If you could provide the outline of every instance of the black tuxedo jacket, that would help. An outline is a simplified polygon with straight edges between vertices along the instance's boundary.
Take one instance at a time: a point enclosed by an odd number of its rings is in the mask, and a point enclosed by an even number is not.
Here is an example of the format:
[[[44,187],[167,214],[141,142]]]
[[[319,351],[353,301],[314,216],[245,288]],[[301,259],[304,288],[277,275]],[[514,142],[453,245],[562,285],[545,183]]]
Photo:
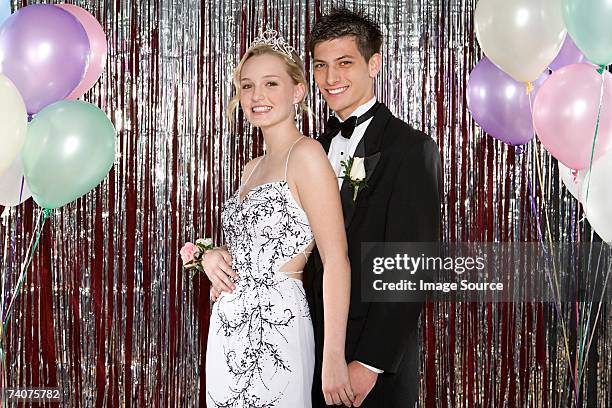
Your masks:
[[[351,296],[347,328],[346,353],[347,363],[356,360],[384,371],[361,407],[413,407],[418,397],[419,363],[417,329],[422,304],[416,303],[399,303],[365,302],[361,301],[360,254],[361,242],[435,242],[439,241],[441,171],[438,147],[430,137],[393,116],[385,105],[381,105],[376,112],[356,150],[354,157],[364,157],[367,187],[360,190],[354,203],[351,183],[343,182],[341,194],[348,245],[348,252],[351,268]],[[323,343],[323,317],[322,286],[323,266],[316,248],[305,267],[305,285],[315,332],[316,358],[315,376],[313,386],[313,407],[326,407],[321,390],[321,370]],[[331,141],[330,135],[324,134],[318,139],[328,152]]]

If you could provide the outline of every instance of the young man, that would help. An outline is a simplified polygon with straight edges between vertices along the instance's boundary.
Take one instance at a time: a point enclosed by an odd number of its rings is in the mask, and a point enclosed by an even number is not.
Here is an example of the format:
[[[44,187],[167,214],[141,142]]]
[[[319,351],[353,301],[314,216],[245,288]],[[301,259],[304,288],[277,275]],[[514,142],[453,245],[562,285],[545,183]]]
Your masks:
[[[364,159],[367,187],[357,190],[356,199],[352,184],[339,178],[351,269],[351,297],[347,330],[346,358],[349,363],[349,375],[355,398],[354,406],[371,407],[415,407],[418,396],[419,369],[418,322],[422,305],[418,303],[386,303],[365,302],[361,300],[360,249],[362,242],[435,242],[439,240],[440,206],[440,160],[437,146],[431,138],[397,118],[374,95],[374,82],[382,63],[380,51],[382,36],[378,25],[365,15],[344,9],[335,9],[318,21],[311,32],[310,47],[312,53],[315,80],[329,107],[335,114],[328,123],[328,128],[318,139],[327,152],[332,165],[340,178],[344,173],[340,162],[352,157]],[[322,397],[320,380],[323,339],[322,265],[319,253],[315,250],[306,267],[308,295],[315,332],[316,362],[313,390],[313,407],[326,407]]]

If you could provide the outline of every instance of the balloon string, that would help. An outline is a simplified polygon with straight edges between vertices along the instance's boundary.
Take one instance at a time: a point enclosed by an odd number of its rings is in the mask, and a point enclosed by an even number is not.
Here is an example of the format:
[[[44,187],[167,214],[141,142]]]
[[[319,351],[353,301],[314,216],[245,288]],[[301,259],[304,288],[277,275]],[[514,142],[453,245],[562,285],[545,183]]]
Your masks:
[[[596,123],[593,140],[591,153],[589,167],[589,176],[587,182],[587,186],[584,205],[586,209],[587,206],[590,183],[590,172],[592,169],[594,154],[598,132],[600,122],[601,114],[603,103],[604,87],[605,79],[605,65],[600,65],[600,67],[596,72],[600,73],[602,78],[600,92],[600,97],[598,109],[598,113]]]
[[[581,344],[583,347],[580,351],[581,361],[582,363],[578,372],[578,383],[580,387],[581,378],[584,372],[587,359],[596,327],[598,322],[601,309],[601,304],[605,295],[610,272],[612,269],[609,265],[603,285],[602,296],[599,300],[599,307],[593,325],[593,330],[589,337],[588,330],[591,326],[590,322],[592,314],[591,311],[595,297],[595,292],[590,300],[588,309],[585,333],[585,337],[579,337],[582,339]],[[593,241],[591,238],[591,244],[587,264],[591,266],[591,261],[593,245]],[[599,271],[599,269],[603,247],[600,247],[600,251],[597,262],[596,271]],[[593,285],[594,289],[597,285],[599,274],[596,273]],[[584,348],[585,341],[587,346]],[[588,342],[586,342],[587,339],[589,338]],[[585,358],[582,358],[583,354]],[[584,320],[583,316],[582,320]]]
[[[588,312],[586,312],[586,308],[582,306],[582,302],[578,299],[575,303],[576,307],[576,314],[580,316],[576,320],[578,339],[583,338],[582,327],[585,327],[585,313],[588,317],[586,325],[588,329],[592,305],[589,306]],[[572,220],[576,219],[577,223],[576,225],[575,223],[576,239],[577,244],[580,245],[581,240],[580,225],[581,221],[580,216],[580,210],[582,207],[582,199],[581,201],[582,188],[578,192],[579,196],[577,204],[576,212],[572,212]],[[579,282],[579,274],[578,270],[575,270],[575,281]],[[580,369],[577,373],[578,381],[579,385],[581,381]],[[593,241],[591,236],[590,244],[589,259],[591,250],[593,245]],[[576,180],[578,176],[578,170],[573,170]],[[587,347],[587,352],[588,354],[589,347]],[[590,266],[590,260],[587,262]],[[579,363],[580,359],[578,359],[578,367]]]
[[[5,388],[7,388],[7,379],[5,374],[7,371],[7,365],[4,351],[5,349],[4,344],[4,340],[3,336],[0,340],[0,386],[1,390],[0,392],[4,393]],[[0,398],[3,408],[7,406],[6,404],[7,402],[2,394],[2,398]]]
[[[567,364],[573,378],[573,391],[578,399],[578,392],[575,373],[571,361],[571,357],[566,327],[561,310],[560,303],[557,297],[561,294],[558,281],[554,251],[552,247],[552,237],[547,208],[547,203],[544,194],[544,185],[541,173],[541,166],[538,147],[536,138],[534,138],[534,150],[536,161],[536,168],[541,194],[544,216],[546,223],[546,230],[548,239],[548,243],[552,265],[552,277],[547,267],[546,272],[549,287],[553,296],[553,300],[558,317],[561,324],[562,331]],[[535,133],[535,126],[533,118],[533,106],[531,94],[529,92],[529,103],[532,120],[532,125]],[[541,232],[539,230],[539,237],[542,242],[545,243]],[[535,205],[532,205],[532,211],[536,212]],[[536,213],[536,220],[539,219]]]
[[[23,283],[25,280],[26,272],[32,260],[39,243],[45,221],[49,218],[52,210],[46,209],[42,209],[39,215],[33,236],[28,247],[28,252],[29,254],[27,260],[23,263],[20,275],[17,284],[6,312],[6,316],[3,316],[1,324],[0,335],[3,337],[6,333],[7,327],[11,317],[14,303],[20,293]]]
[[[10,260],[14,259],[13,258],[13,252],[15,243],[16,233],[17,229],[15,227],[13,230],[10,247]],[[0,319],[3,315],[4,311],[4,285],[0,293]],[[24,184],[25,182],[25,178],[22,174],[19,196],[18,200],[18,204],[20,204],[23,197]],[[10,207],[6,206],[4,211],[1,217],[4,217],[6,212],[7,218],[10,213]],[[18,217],[17,220],[16,226],[18,225],[19,219]],[[0,338],[1,336],[1,329],[0,327]],[[6,263],[6,255],[5,257],[5,265]],[[5,255],[7,254],[5,251]]]
[[[584,347],[584,344],[587,337],[591,311],[586,312],[586,308],[582,306],[579,298],[574,304],[576,319],[575,331],[577,336],[578,351],[575,357],[575,376],[577,385],[577,389],[580,389],[581,379],[582,375],[580,370]],[[578,223],[580,223],[579,215],[580,215],[582,188],[577,192],[578,196],[578,206],[577,208],[578,214],[572,213],[572,225],[575,215],[578,219]],[[580,276],[577,268],[574,268],[574,279],[576,283],[576,291],[579,293],[580,288],[578,286]],[[577,237],[577,245],[580,245],[580,226],[576,225]],[[572,172],[574,183],[577,179],[578,175],[578,170],[572,169],[571,174]],[[579,406],[580,402],[579,394],[577,396],[576,405]],[[590,246],[590,250],[592,249],[593,242],[591,238]],[[585,324],[585,316],[586,318],[586,327]],[[589,252],[589,260],[590,258],[590,251]],[[590,266],[590,261],[588,263]]]
[[[14,302],[21,290],[26,274],[25,274],[33,258],[33,255],[39,243],[42,229],[46,220],[51,215],[51,210],[42,209],[38,217],[35,229],[29,244],[27,253],[29,253],[27,262],[23,263],[17,286],[14,292],[6,312],[6,318],[2,317],[0,324],[0,386],[3,390],[6,386],[6,380],[7,366],[5,352],[4,341],[6,332],[11,315]],[[2,406],[5,406],[4,398],[2,398]]]
[[[533,83],[531,81],[527,81],[526,84],[526,93],[527,95],[531,94],[534,89]]]
[[[564,343],[565,351],[567,355],[567,361],[569,368],[572,373],[574,390],[577,399],[579,397],[575,373],[571,363],[571,358],[566,326],[565,322],[561,313],[558,297],[561,293],[559,286],[554,253],[552,246],[552,237],[546,202],[544,194],[544,185],[541,170],[541,163],[539,155],[539,150],[537,146],[537,142],[534,142],[535,146],[536,167],[539,185],[541,192],[541,196],[546,224],[546,229],[553,270],[552,277],[554,281],[554,289],[552,286],[552,282],[550,282],[550,275],[547,267],[547,276],[548,274],[550,288],[553,293],[554,301],[555,302],[561,325]]]
[[[606,274],[605,282],[603,282],[602,293],[598,303],[599,303],[596,316],[593,325],[594,330],[592,330],[587,344],[585,353],[585,357],[582,362],[579,373],[581,374],[584,373],[585,367],[588,359],[586,358],[591,347],[591,346],[595,332],[595,328],[597,325],[600,316],[602,305],[604,302],[604,297],[606,293],[606,289],[612,268],[610,265]],[[587,321],[587,325],[589,325],[590,318],[591,314],[589,310],[589,317]],[[593,300],[591,300],[589,309],[592,307]]]
[[[592,304],[593,300],[591,300],[587,316],[586,325],[584,329],[584,335],[580,329],[578,334],[579,344],[579,348],[577,358],[577,376],[578,388],[580,386],[586,363],[588,354],[589,353],[597,322],[598,322],[601,309],[601,303],[598,309],[593,328],[589,336],[590,322],[592,313],[591,312]],[[599,104],[598,105],[598,110],[589,163],[586,191],[584,205],[585,209],[587,207],[590,185],[590,175],[592,168],[597,137],[600,123],[603,104],[603,100],[605,81],[605,65],[600,65],[597,71],[602,77],[601,83]],[[604,284],[605,289],[610,272],[609,269]],[[585,342],[587,338],[589,339],[585,348]],[[579,328],[582,329],[582,324]],[[603,294],[601,300],[603,300]]]
[[[589,163],[589,167],[586,192],[584,206],[587,207],[590,185],[590,175],[592,168],[596,143],[602,112],[605,81],[605,65],[600,65],[597,71],[601,76],[601,84],[597,118],[593,139]],[[584,338],[580,334],[580,347],[578,355],[578,370],[577,377],[579,386],[580,386],[582,375],[584,372],[586,362],[586,358],[590,349],[593,336],[595,330],[591,331],[590,336],[588,332],[590,327],[592,300],[588,311]],[[601,307],[599,307],[595,320],[594,328],[596,326],[599,316]],[[610,271],[608,270],[605,281],[604,288],[607,283]],[[589,340],[585,348],[584,343],[588,337]]]
[[[23,175],[22,174],[20,190],[19,195],[18,204],[20,204],[23,197],[24,184],[25,180],[25,176]]]
[[[579,346],[578,352],[576,356],[577,368],[576,366],[578,387],[580,388],[582,377],[582,370],[583,366],[582,364],[584,356],[588,355],[588,346],[585,347],[588,337],[588,331],[590,327],[591,314],[591,310],[593,302],[593,299],[591,299],[588,312],[585,311],[586,307],[579,306],[581,302],[576,302],[577,314],[580,310],[580,325],[578,326],[578,319],[576,323],[578,327],[577,331],[578,334],[577,339],[577,343]],[[588,258],[586,265],[591,265],[593,245],[593,240],[591,236]],[[598,277],[598,273],[596,276],[594,286],[596,288]],[[585,283],[585,287],[588,287],[588,279]],[[599,259],[596,270],[599,270]],[[578,278],[575,282],[579,282]],[[584,334],[582,329],[584,326]],[[580,287],[576,289],[579,291]],[[586,318],[586,325],[585,322],[585,316]]]

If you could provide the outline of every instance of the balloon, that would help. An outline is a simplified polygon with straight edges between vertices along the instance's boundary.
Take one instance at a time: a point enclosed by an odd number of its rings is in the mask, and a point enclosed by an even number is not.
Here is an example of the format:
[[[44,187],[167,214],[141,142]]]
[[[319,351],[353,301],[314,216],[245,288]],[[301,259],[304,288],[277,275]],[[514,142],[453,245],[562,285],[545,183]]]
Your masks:
[[[529,96],[526,92],[526,85],[516,81],[493,64],[485,56],[471,72],[468,81],[467,103],[471,113],[475,121],[490,135],[510,145],[521,145],[532,139],[534,135],[532,123],[532,117],[529,100]],[[541,75],[535,83],[536,91],[548,76],[547,72]]]
[[[563,0],[562,4],[563,16],[567,30],[578,47],[586,56],[589,60],[598,65],[607,65],[612,63],[612,26],[610,22],[612,19],[612,4],[607,0]]]
[[[549,66],[550,69],[554,71],[564,66],[579,63],[589,63],[589,62],[584,55],[578,48],[570,36],[571,35],[567,35],[562,47],[555,59],[551,63]]]
[[[612,243],[612,152],[609,152],[594,162],[591,171],[587,175],[582,185],[582,195],[585,208],[585,212],[590,224],[597,233],[605,242]]]
[[[538,137],[547,150],[557,159],[569,168],[576,169],[582,169],[589,166],[591,159],[592,146],[598,113],[602,80],[602,75],[598,73],[596,66],[585,64],[573,64],[555,71],[541,87],[535,98],[533,106],[533,114],[534,124]],[[605,76],[601,116],[597,136],[594,161],[612,147],[612,75],[606,71]]]
[[[27,128],[27,115],[24,102],[15,85],[5,76],[0,73],[0,176],[9,168],[20,151],[25,140]]]
[[[20,92],[25,102],[28,113],[32,114],[36,113],[49,104],[64,98],[79,84],[85,74],[88,62],[89,50],[89,42],[85,31],[77,19],[68,12],[56,6],[44,4],[36,4],[19,9],[8,18],[0,28],[0,72],[12,80]]]
[[[44,208],[52,209],[60,207],[87,193],[99,184],[106,176],[113,164],[115,156],[115,131],[112,124],[105,114],[94,105],[81,101],[60,101],[45,108],[30,122],[26,139],[22,152],[25,175],[34,200]]]
[[[107,52],[107,41],[106,36],[99,22],[91,14],[81,7],[69,4],[57,4],[56,6],[61,8],[69,12],[76,18],[77,18],[85,30],[88,38],[90,47],[89,62],[85,76],[75,89],[70,93],[66,99],[76,99],[80,97],[93,87],[100,77],[105,67]]]
[[[558,167],[561,180],[568,190],[574,197],[580,201],[582,201],[581,190],[582,186],[587,170],[577,170],[571,169],[567,167],[560,162],[558,162]]]
[[[478,41],[485,54],[492,62],[519,82],[533,81],[545,70],[558,53],[563,43],[566,33],[563,21],[560,0],[480,0],[476,6],[475,15],[475,28]]]
[[[23,167],[21,157],[18,155],[10,167],[0,178],[0,205],[5,206],[15,206],[22,203],[32,196],[24,178]],[[22,188],[22,180],[23,182],[23,191]]]
[[[11,14],[11,10],[10,1],[8,0],[0,0],[0,26]]]

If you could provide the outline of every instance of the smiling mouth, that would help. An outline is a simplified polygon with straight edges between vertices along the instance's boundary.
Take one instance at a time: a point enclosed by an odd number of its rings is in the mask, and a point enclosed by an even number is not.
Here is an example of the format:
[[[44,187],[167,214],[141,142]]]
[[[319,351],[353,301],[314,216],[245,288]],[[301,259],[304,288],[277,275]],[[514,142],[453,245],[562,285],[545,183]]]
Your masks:
[[[268,106],[257,106],[252,108],[252,112],[255,113],[265,113],[270,111],[271,109],[272,111],[272,107]]]
[[[327,92],[332,95],[337,95],[342,93],[348,89],[348,86],[346,86],[344,87],[332,89],[328,89]]]

